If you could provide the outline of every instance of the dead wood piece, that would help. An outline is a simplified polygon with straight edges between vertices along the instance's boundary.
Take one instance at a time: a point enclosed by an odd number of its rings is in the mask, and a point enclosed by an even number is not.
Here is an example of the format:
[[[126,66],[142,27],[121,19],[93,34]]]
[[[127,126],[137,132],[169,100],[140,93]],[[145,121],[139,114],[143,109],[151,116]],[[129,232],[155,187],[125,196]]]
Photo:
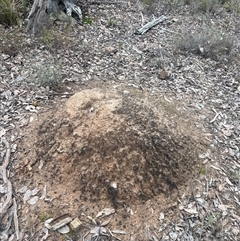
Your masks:
[[[2,173],[2,178],[5,185],[6,183],[7,189],[7,197],[5,201],[1,207],[0,208],[0,216],[4,214],[8,209],[11,206],[12,202],[12,185],[7,176],[7,170],[6,170],[9,164],[10,156],[10,145],[4,138],[3,141],[6,147],[6,154],[5,159],[2,166],[0,168],[0,173]]]
[[[63,21],[65,22],[76,23],[76,21],[72,16],[73,11],[78,17],[78,21],[82,24],[82,13],[81,8],[73,3],[72,0],[65,0],[61,1],[57,0],[34,0],[34,2],[30,12],[28,16],[28,24],[26,30],[27,32],[31,32],[34,36],[35,35],[40,32],[45,28],[47,28],[52,25],[57,20]],[[66,15],[63,10],[62,5],[64,5],[64,10],[66,10]]]
[[[141,28],[136,31],[136,34],[140,34],[138,35],[142,34],[141,35],[145,33],[150,29],[156,25],[163,22],[167,19],[167,17],[163,15],[164,16],[158,17],[160,18],[155,19],[150,22],[146,24]]]
[[[80,23],[81,21],[82,23],[82,12],[80,8],[80,7],[77,6],[73,3],[67,0],[64,0],[63,2],[66,8],[66,11],[68,16],[72,16],[72,12],[74,12],[78,15]]]

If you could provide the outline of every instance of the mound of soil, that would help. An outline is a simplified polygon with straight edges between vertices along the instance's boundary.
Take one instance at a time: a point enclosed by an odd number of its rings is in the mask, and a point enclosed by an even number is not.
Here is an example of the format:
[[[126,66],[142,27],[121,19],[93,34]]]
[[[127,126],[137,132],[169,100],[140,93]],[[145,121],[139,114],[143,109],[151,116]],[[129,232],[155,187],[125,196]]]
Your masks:
[[[177,127],[171,129],[168,121],[164,119],[163,115],[159,109],[150,105],[149,102],[128,95],[106,94],[93,90],[84,90],[74,95],[58,108],[56,112],[44,119],[34,129],[36,140],[31,146],[33,163],[38,167],[42,163],[43,167],[34,171],[38,174],[38,182],[43,183],[47,180],[50,186],[49,192],[61,195],[65,194],[69,197],[73,195],[75,199],[90,202],[102,201],[111,203],[114,208],[124,205],[140,204],[162,193],[169,195],[175,191],[191,177],[196,159],[196,152],[195,143],[191,136],[184,135]]]

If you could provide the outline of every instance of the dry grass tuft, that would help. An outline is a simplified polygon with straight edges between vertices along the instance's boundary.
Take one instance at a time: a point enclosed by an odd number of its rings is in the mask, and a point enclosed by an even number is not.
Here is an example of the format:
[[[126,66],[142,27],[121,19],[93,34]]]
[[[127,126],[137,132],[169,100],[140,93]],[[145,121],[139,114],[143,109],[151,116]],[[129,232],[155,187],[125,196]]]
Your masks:
[[[30,4],[31,0],[0,0],[0,24],[2,24],[6,26],[10,26],[18,24],[18,23],[23,21],[23,19],[27,16],[27,12],[29,11],[28,7]],[[22,21],[18,21],[21,20],[22,18]]]
[[[13,25],[17,23],[17,15],[16,6],[14,2],[15,1],[9,0],[0,0],[0,24],[6,25],[8,26]]]
[[[214,14],[223,11],[237,12],[238,14],[240,11],[240,1],[238,0],[140,0],[144,5],[146,12],[151,13],[151,14],[155,13],[157,9],[161,9],[165,11],[170,11],[177,8],[185,6],[189,6],[190,11],[194,13],[210,13]]]
[[[239,13],[240,11],[240,4],[239,0],[183,0],[184,4],[189,5],[191,9],[191,11],[198,13],[200,12],[207,13],[215,13],[219,12],[223,10],[230,11],[234,12],[234,11]]]
[[[209,28],[202,30],[193,32],[185,31],[180,35],[177,36],[175,42],[175,47],[177,51],[188,53],[192,53],[196,55],[199,55],[205,58],[209,58],[218,61],[226,60],[224,61],[230,62],[236,57],[239,52],[238,48],[235,44],[234,37],[226,33],[221,32],[215,29]]]

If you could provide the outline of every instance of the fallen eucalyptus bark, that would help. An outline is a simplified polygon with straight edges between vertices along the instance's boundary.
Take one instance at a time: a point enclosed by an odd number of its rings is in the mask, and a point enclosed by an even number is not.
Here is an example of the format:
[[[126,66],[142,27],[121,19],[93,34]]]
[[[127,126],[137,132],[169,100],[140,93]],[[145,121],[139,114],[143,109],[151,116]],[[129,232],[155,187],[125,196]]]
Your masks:
[[[150,29],[156,25],[163,22],[167,19],[167,17],[163,15],[164,16],[158,17],[160,18],[155,19],[150,22],[146,24],[141,28],[136,31],[136,34],[140,34],[138,35],[142,34],[141,35],[145,33]]]
[[[49,219],[45,221],[45,227],[47,227],[47,228],[55,231],[56,230],[64,226],[72,221],[72,219],[68,214],[64,214],[66,215],[63,215],[54,219]]]
[[[0,207],[0,217],[6,212],[11,205],[12,203],[12,185],[10,181],[7,176],[7,170],[6,170],[9,164],[10,156],[10,144],[4,139],[3,141],[5,145],[6,149],[6,153],[4,162],[3,163],[1,167],[0,165],[0,177],[1,177],[3,182],[6,186],[6,198],[4,202]]]

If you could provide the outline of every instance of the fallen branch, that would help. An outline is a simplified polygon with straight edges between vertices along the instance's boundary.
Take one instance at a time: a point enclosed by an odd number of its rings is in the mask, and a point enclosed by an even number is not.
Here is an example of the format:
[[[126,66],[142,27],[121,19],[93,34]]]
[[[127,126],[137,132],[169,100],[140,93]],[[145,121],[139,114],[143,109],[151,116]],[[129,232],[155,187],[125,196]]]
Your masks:
[[[7,173],[6,169],[9,163],[10,157],[10,146],[8,142],[4,139],[3,140],[3,141],[6,147],[6,154],[5,159],[2,165],[1,167],[0,165],[0,172],[2,175],[3,183],[6,184],[7,188],[7,197],[5,201],[1,207],[0,208],[0,215],[3,215],[8,209],[11,206],[12,202],[12,185],[10,181],[9,181],[7,177]]]
[[[136,34],[140,34],[138,35],[142,34],[141,35],[145,33],[150,29],[156,25],[163,22],[167,19],[167,17],[163,15],[164,16],[158,17],[160,18],[155,19],[148,23],[143,26],[143,27],[136,31]]]

